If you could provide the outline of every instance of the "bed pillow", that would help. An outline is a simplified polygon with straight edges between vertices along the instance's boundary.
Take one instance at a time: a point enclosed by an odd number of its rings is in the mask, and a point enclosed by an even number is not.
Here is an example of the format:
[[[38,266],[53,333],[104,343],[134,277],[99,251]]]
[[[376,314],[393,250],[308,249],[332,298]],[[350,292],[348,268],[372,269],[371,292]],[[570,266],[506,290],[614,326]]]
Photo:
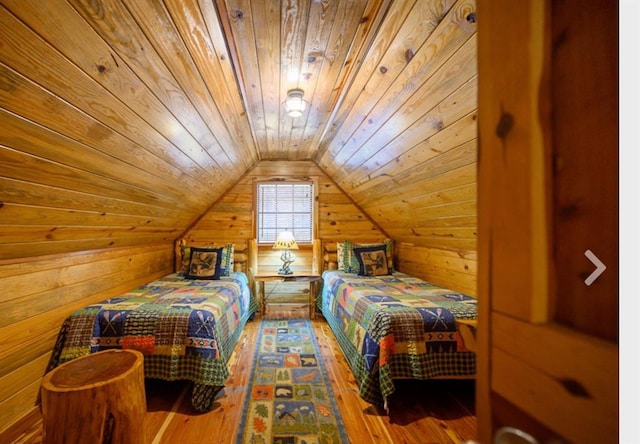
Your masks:
[[[386,252],[386,245],[382,244],[378,246],[356,247],[353,250],[354,254],[359,264],[359,268],[358,275],[363,276],[381,276],[390,274],[388,267]]]
[[[234,271],[234,244],[228,244],[223,247],[222,251],[222,255],[220,269],[221,267],[220,276],[230,276]]]
[[[220,268],[222,257],[222,253],[223,247],[217,248],[208,248],[190,247],[190,259],[188,269],[185,277],[189,279],[203,279],[216,280],[220,279]]]
[[[234,271],[234,244],[231,243],[223,246],[220,270],[220,276],[230,276]],[[180,274],[186,275],[189,269],[192,247],[184,245],[181,248],[181,254],[182,256]],[[208,246],[205,248],[214,248],[214,246]]]
[[[189,265],[191,253],[191,247],[184,245],[182,245],[180,249],[181,253],[180,268],[178,272],[179,274],[186,275],[189,268]]]
[[[384,247],[387,260],[387,266],[389,273],[393,273],[393,245],[391,239],[387,239],[382,243],[371,243],[357,244],[345,239],[344,243],[343,260],[344,266],[341,270],[350,273],[358,273],[360,269],[360,265],[356,256],[353,251],[354,248],[359,247]]]
[[[336,246],[337,264],[337,269],[343,271],[344,271],[344,243],[342,242],[337,242]]]

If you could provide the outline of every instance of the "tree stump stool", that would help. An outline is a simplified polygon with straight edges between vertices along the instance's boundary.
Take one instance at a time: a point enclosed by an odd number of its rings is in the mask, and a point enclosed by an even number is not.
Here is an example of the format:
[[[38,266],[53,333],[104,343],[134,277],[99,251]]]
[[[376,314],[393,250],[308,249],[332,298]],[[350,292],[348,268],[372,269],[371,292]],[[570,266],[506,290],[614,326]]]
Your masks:
[[[43,422],[43,444],[78,443],[88,443],[113,444],[126,443],[137,444],[145,442],[145,433],[144,422],[146,411],[146,402],[144,385],[143,354],[134,350],[108,350],[88,355],[68,362],[56,368],[45,375],[41,386]]]

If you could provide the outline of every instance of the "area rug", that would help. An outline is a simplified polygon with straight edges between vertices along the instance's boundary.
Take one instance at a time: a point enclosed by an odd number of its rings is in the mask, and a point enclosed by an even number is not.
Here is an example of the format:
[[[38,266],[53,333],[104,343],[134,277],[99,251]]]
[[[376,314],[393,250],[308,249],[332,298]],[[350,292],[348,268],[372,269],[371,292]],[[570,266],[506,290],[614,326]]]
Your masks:
[[[302,444],[331,443],[348,443],[344,427],[318,347],[311,323],[308,319],[299,320],[285,319],[262,319],[253,361],[251,377],[245,400],[242,418],[237,437],[237,443]]]

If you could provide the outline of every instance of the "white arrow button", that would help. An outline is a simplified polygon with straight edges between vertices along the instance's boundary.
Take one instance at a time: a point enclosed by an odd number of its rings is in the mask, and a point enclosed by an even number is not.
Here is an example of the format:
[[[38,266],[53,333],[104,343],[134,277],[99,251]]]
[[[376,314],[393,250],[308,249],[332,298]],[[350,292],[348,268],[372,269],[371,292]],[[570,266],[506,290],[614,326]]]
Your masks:
[[[596,267],[596,268],[584,281],[587,286],[589,286],[605,271],[607,267],[599,260],[591,250],[586,250],[584,254]]]

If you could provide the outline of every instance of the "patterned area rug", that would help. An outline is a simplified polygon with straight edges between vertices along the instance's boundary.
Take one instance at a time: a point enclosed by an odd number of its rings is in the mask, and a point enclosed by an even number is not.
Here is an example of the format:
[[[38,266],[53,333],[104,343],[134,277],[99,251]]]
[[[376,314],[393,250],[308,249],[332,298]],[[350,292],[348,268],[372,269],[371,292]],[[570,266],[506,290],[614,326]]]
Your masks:
[[[340,443],[348,443],[344,427],[317,344],[310,320],[274,319],[262,319],[252,367],[252,372],[236,443],[293,444]]]

